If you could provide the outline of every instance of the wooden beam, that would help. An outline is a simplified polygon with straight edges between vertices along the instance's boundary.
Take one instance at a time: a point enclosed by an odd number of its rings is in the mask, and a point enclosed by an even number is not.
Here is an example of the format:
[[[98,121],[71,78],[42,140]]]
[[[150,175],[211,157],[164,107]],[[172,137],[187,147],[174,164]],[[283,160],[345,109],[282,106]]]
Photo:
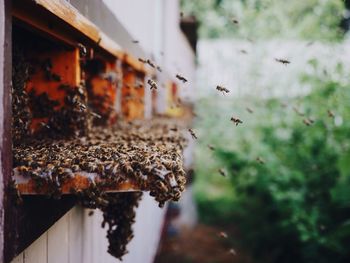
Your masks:
[[[88,39],[96,46],[104,50],[116,58],[122,60],[138,71],[143,72],[151,72],[152,70],[148,69],[136,58],[126,52],[114,41],[70,4],[66,1],[62,0],[14,0],[13,3],[12,15],[17,19],[66,43],[73,45],[77,45],[82,39],[77,37],[76,33],[81,36]],[[46,18],[54,18],[60,22],[65,24],[75,31],[73,34],[57,23],[54,24]]]

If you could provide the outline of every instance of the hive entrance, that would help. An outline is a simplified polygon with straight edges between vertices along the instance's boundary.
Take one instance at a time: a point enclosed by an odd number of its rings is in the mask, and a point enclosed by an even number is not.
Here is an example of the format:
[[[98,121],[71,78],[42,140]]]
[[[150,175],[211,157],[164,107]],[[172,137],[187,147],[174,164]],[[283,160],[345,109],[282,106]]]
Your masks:
[[[178,200],[185,184],[185,175],[182,165],[182,151],[184,140],[179,132],[173,130],[167,120],[139,121],[131,123],[119,122],[115,111],[116,91],[119,82],[123,80],[115,64],[105,60],[81,46],[71,46],[56,42],[14,26],[13,35],[13,81],[12,98],[13,120],[12,124],[13,136],[13,158],[15,187],[20,197],[30,194],[46,195],[53,198],[60,198],[62,194],[75,194],[85,207],[102,209],[104,216],[104,220],[109,225],[108,236],[110,243],[109,252],[119,258],[125,253],[125,246],[132,236],[131,225],[133,221],[135,207],[140,195],[137,191],[149,191],[162,207],[167,200]],[[133,106],[141,117],[143,110],[136,107],[142,101],[143,91],[136,89],[137,99]],[[91,68],[97,65],[103,65],[96,71]],[[112,193],[130,191],[135,193]]]

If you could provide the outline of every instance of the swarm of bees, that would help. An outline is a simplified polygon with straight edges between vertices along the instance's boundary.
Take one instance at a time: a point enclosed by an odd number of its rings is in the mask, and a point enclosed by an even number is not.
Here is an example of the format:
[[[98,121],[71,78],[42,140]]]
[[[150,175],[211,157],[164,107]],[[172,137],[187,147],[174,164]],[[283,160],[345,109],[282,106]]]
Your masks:
[[[217,90],[223,93],[223,94],[228,93],[231,91],[226,88],[218,85],[216,88]]]
[[[185,141],[179,129],[173,130],[173,122],[167,123],[162,120],[155,119],[151,122],[130,123],[118,122],[114,125],[107,128],[105,120],[109,117],[105,113],[98,110],[104,102],[103,98],[89,92],[89,87],[85,87],[83,81],[79,87],[74,87],[60,83],[60,79],[52,74],[52,62],[47,60],[42,63],[40,68],[45,74],[45,80],[58,82],[58,89],[64,91],[65,95],[63,103],[50,98],[46,92],[38,93],[33,89],[28,94],[25,90],[26,82],[30,77],[32,65],[27,62],[20,48],[14,47],[14,57],[12,99],[13,156],[14,174],[31,179],[39,193],[45,189],[45,194],[53,198],[60,198],[62,194],[62,188],[68,180],[73,180],[80,172],[89,174],[90,182],[88,188],[84,189],[71,188],[71,193],[77,196],[83,206],[89,208],[97,208],[103,211],[104,220],[103,226],[108,225],[107,234],[109,242],[108,252],[119,259],[126,253],[126,246],[133,236],[132,225],[134,221],[136,207],[141,193],[133,193],[107,194],[106,189],[117,186],[126,182],[133,181],[140,189],[149,191],[162,208],[167,200],[177,201],[180,197],[186,182],[183,166],[182,153]],[[34,118],[46,120],[38,122],[36,131],[30,130],[30,124]],[[14,183],[13,192],[19,202],[21,199],[20,194]],[[101,125],[91,125],[94,119],[102,121]],[[158,88],[153,80],[150,88]]]

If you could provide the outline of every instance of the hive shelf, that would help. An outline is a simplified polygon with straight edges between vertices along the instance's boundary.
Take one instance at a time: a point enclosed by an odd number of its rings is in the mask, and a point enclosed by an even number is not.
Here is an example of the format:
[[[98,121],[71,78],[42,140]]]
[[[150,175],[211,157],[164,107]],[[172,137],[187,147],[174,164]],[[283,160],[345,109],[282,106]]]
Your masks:
[[[66,194],[75,194],[82,191],[97,187],[104,192],[150,191],[151,195],[155,196],[157,201],[176,200],[180,197],[180,193],[184,190],[185,176],[182,159],[182,152],[185,141],[181,132],[173,128],[174,124],[167,124],[166,121],[154,120],[150,121],[137,121],[130,123],[123,122],[117,123],[111,127],[93,127],[87,136],[77,137],[69,139],[31,139],[14,146],[13,153],[14,177],[17,188],[22,195],[47,195],[52,196]]]

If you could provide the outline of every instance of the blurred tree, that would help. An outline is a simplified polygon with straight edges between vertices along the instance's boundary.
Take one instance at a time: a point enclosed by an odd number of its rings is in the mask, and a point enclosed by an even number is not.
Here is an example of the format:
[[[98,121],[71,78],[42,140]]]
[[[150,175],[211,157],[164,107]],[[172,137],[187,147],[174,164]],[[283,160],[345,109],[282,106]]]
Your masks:
[[[231,37],[246,38],[252,39],[277,37],[292,38],[298,37],[306,39],[317,39],[326,41],[339,39],[343,34],[340,26],[345,10],[344,2],[341,0],[310,0],[306,1],[294,0],[287,1],[279,0],[239,0],[235,1],[229,0],[182,0],[182,11],[186,14],[195,14],[201,23],[200,35],[205,38],[227,38]],[[237,19],[238,23],[232,22]]]

